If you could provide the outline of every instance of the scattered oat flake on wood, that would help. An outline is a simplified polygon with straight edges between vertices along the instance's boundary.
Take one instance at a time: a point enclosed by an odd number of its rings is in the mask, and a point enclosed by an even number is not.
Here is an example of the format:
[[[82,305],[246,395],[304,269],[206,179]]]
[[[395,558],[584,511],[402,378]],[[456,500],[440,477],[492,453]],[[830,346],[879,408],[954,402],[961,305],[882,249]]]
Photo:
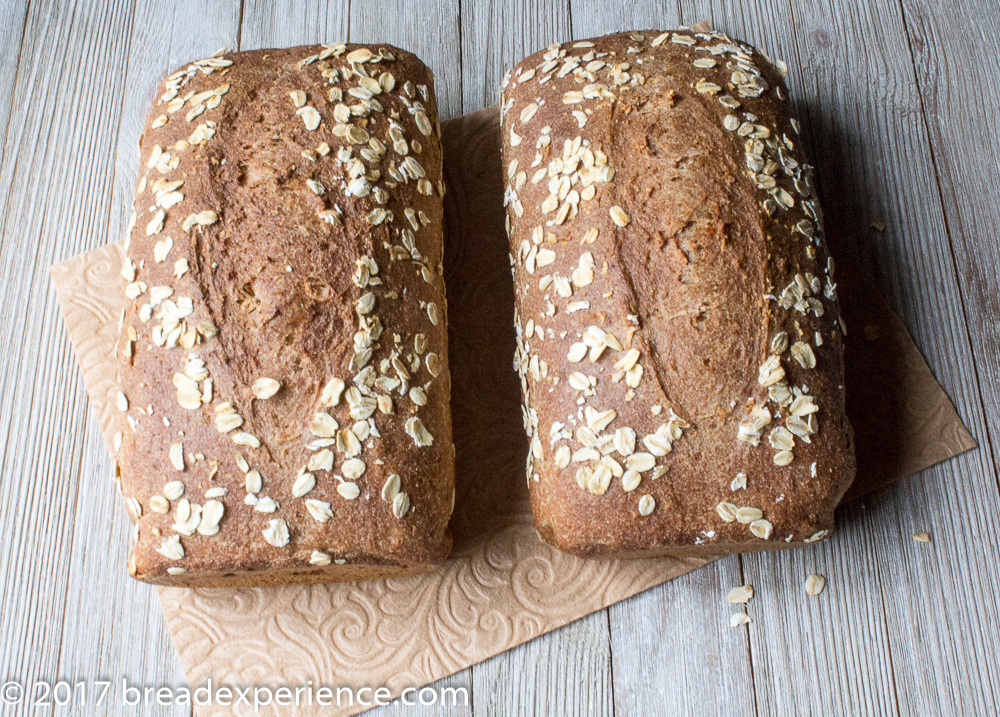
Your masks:
[[[746,604],[753,596],[753,586],[748,584],[747,585],[739,586],[731,589],[727,597],[728,602],[735,604]]]
[[[816,574],[811,574],[806,578],[805,585],[805,590],[808,595],[815,596],[819,595],[824,590],[826,581],[824,576]]]
[[[920,533],[915,533],[911,535],[914,541],[922,543],[930,543],[931,541],[929,534],[925,532]]]
[[[750,624],[753,620],[744,611],[731,615],[729,623],[731,627],[736,627]]]
[[[870,223],[871,228],[879,232],[884,232],[886,228],[886,223],[879,221]]]

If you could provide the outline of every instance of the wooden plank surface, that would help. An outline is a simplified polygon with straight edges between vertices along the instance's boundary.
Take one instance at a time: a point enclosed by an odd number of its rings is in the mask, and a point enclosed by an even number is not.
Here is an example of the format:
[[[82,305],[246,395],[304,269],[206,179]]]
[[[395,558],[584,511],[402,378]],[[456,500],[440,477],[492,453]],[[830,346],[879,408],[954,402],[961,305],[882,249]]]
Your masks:
[[[983,448],[841,510],[838,535],[829,543],[783,554],[731,557],[582,620],[439,683],[469,688],[473,704],[467,711],[384,709],[372,714],[620,714],[997,714],[1000,709],[1000,573],[1000,499],[996,469],[1000,454],[1000,253],[995,238],[1000,230],[1000,139],[991,131],[1000,81],[983,59],[1000,46],[994,2],[973,0],[959,16],[945,0],[881,3],[691,0],[599,3],[594,0],[418,0],[197,0],[175,3],[158,0],[9,0],[0,6],[0,264],[3,268],[0,321],[0,518],[10,527],[0,550],[0,652],[5,675],[20,680],[124,676],[141,685],[183,683],[152,592],[121,572],[129,532],[47,282],[48,264],[122,235],[130,208],[142,122],[156,82],[172,67],[225,46],[244,49],[338,40],[387,41],[418,53],[435,71],[441,115],[448,118],[493,103],[503,72],[525,55],[558,40],[705,20],[788,61],[793,104],[803,124],[803,139],[816,163],[829,235],[852,245],[903,319]],[[748,627],[729,628],[726,591],[745,580],[755,585]],[[827,590],[817,598],[805,595],[802,582],[812,571],[827,575]],[[909,534],[928,531],[932,544],[915,544]],[[188,715],[183,708],[148,714]]]
[[[611,714],[613,709],[612,668],[609,620],[606,609],[472,667],[474,713],[482,715],[563,714]],[[538,3],[499,3],[488,0],[464,0],[462,4],[462,56],[463,112],[471,112],[497,102],[503,74],[526,56],[555,42],[571,40],[570,9],[565,1],[548,0]],[[573,665],[572,669],[552,669],[559,664]]]
[[[952,249],[957,269],[957,286],[969,326],[970,352],[978,370],[977,385],[968,387],[982,397],[986,425],[981,435],[992,478],[998,479],[996,467],[1000,459],[1000,278],[1000,251],[995,240],[1000,230],[1000,208],[996,200],[1000,183],[1000,139],[990,126],[1000,92],[1000,82],[996,73],[974,61],[975,53],[996,54],[1000,45],[1000,17],[993,2],[964,2],[961,13],[950,3],[931,0],[903,1],[904,19],[934,163]],[[963,607],[971,609],[975,627],[995,649],[1000,627],[1000,612],[994,597],[1000,589],[997,571],[985,568],[996,561],[996,540],[990,536],[990,525],[982,522],[983,514],[996,511],[995,502],[963,504],[965,516],[945,528],[964,538],[963,544],[947,560],[966,555],[981,567],[955,588],[967,594]],[[996,652],[986,649],[982,654],[994,657],[983,661],[963,648],[958,656],[942,655],[943,659],[957,659],[968,674],[968,684],[953,685],[966,712],[1000,713],[1000,672],[996,668]],[[934,500],[934,495],[917,495],[916,501]]]
[[[616,715],[684,715],[712,717],[719,715],[751,715],[757,713],[753,685],[754,670],[746,627],[730,628],[729,616],[742,610],[728,603],[725,598],[731,588],[744,584],[739,557],[730,556],[609,608],[613,667],[613,684]]]
[[[982,444],[988,440],[969,342],[970,325],[963,311],[956,270],[938,191],[905,31],[897,4],[817,4],[797,6],[792,12],[802,95],[809,98],[808,121],[830,233],[842,242],[853,241],[870,268],[880,288],[897,309],[966,422]],[[1000,556],[995,540],[981,546],[968,532],[973,523],[987,535],[1000,529],[1000,504],[990,452],[981,450],[924,472],[888,493],[874,496],[842,518],[857,518],[865,528],[855,548],[877,569],[874,581],[864,581],[881,595],[898,711],[904,714],[988,714],[996,710],[995,697],[977,675],[980,655],[997,655],[998,637],[983,629],[983,617],[996,616],[996,605],[973,587],[983,580],[983,558],[995,562]],[[912,543],[910,533],[927,531],[934,537],[933,549]],[[884,234],[870,228],[875,221],[887,224]],[[807,691],[800,689],[793,699],[805,700]],[[837,647],[834,625],[829,643]]]
[[[755,713],[749,642],[745,627],[729,628],[729,615],[737,611],[724,600],[729,589],[743,583],[740,557],[730,556],[688,575],[609,608],[615,714],[715,715]],[[571,0],[573,39],[580,40],[612,32],[677,27],[682,21],[679,7],[671,3],[655,2],[603,3],[596,0]]]
[[[566,0],[544,0],[508,3],[491,0],[462,0],[462,97],[464,114],[498,103],[500,86],[504,73],[525,57],[556,42],[561,42],[572,38],[570,8]]]
[[[239,49],[243,50],[344,41],[349,40],[350,0],[290,0],[286,2],[273,2],[269,0],[244,0],[243,5]]]
[[[186,682],[160,611],[155,591],[128,578],[123,569],[131,541],[131,527],[113,483],[113,466],[95,422],[88,417],[76,513],[73,545],[69,561],[69,586],[63,623],[63,638],[58,674],[82,679],[99,675],[128,679],[130,686],[182,686]],[[123,236],[132,205],[139,158],[138,141],[157,85],[165,75],[185,62],[210,55],[221,47],[236,46],[240,6],[239,0],[162,3],[149,0],[137,0],[130,25],[119,27],[128,39],[125,83],[117,100],[120,104],[111,203],[104,211],[108,216],[108,237],[114,241]],[[191,716],[191,707],[149,705],[144,714]],[[111,533],[110,538],[94,544],[94,525],[104,534]]]
[[[474,666],[473,713],[479,715],[613,715],[613,703],[610,651],[606,611],[599,611],[566,626]]]
[[[459,0],[359,0],[350,3],[350,38],[352,42],[387,42],[417,54],[433,70],[439,114],[441,121],[462,115],[462,46],[461,9]]]
[[[128,38],[115,28],[131,26],[132,2],[91,5],[60,1],[31,3],[24,24],[3,157],[0,256],[4,279],[0,292],[5,309],[0,316],[0,349],[5,358],[0,385],[0,433],[4,438],[0,460],[0,518],[10,528],[0,548],[0,577],[3,599],[0,609],[0,648],[5,672],[22,681],[57,680],[69,592],[78,588],[70,582],[70,560],[79,492],[76,476],[80,473],[86,440],[86,399],[47,278],[47,264],[104,241],[113,159],[107,148],[115,144]]]
[[[0,22],[0,67],[10,69],[0,75],[0,136],[7,137],[8,123],[12,108],[13,91],[19,68],[25,22],[28,8],[28,0],[10,0],[1,7]],[[0,166],[2,166],[3,152],[6,146],[6,142],[0,148]]]

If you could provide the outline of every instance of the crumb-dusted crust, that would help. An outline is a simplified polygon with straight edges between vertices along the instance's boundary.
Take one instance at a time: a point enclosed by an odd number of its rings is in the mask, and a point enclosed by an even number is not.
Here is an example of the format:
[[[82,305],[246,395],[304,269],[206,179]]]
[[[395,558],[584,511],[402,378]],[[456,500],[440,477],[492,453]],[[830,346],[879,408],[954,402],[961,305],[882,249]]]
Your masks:
[[[137,528],[128,572],[140,579],[170,585],[259,585],[377,578],[428,571],[447,557],[452,542],[446,526],[453,506],[454,451],[451,439],[445,296],[442,274],[442,151],[431,73],[415,56],[388,45],[328,45],[218,55],[183,67],[161,84],[144,129],[133,223],[123,272],[128,300],[118,347],[121,425],[116,441],[122,491]]]
[[[550,47],[521,61],[505,78],[501,110],[507,209],[517,305],[518,363],[525,400],[525,426],[532,444],[526,470],[536,524],[543,539],[573,554],[625,557],[765,550],[821,539],[833,528],[833,510],[854,477],[852,434],[844,413],[843,339],[831,262],[823,238],[820,212],[782,81],[784,72],[753,48],[722,34],[682,31],[625,33]]]

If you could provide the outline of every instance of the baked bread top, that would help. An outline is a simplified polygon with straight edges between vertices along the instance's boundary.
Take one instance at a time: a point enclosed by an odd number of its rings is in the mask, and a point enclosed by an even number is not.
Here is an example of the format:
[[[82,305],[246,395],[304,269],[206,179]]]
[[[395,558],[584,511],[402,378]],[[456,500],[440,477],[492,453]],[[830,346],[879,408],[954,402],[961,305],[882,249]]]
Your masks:
[[[121,426],[117,439],[121,486],[137,528],[129,572],[142,580],[179,585],[247,585],[382,577],[423,571],[446,559],[451,543],[447,528],[453,500],[453,470],[442,258],[442,156],[431,72],[413,55],[388,45],[328,45],[227,54],[192,63],[171,74],[159,88],[142,137],[140,174],[125,267],[126,306],[118,348]]]
[[[822,538],[833,525],[832,512],[854,476],[851,430],[844,413],[843,344],[832,262],[823,239],[821,214],[783,82],[784,70],[750,46],[722,34],[681,31],[626,33],[552,46],[527,58],[505,77],[502,94],[502,136],[507,208],[517,299],[518,365],[525,399],[525,426],[532,443],[526,471],[536,521],[543,539],[579,555],[648,555],[770,549]]]

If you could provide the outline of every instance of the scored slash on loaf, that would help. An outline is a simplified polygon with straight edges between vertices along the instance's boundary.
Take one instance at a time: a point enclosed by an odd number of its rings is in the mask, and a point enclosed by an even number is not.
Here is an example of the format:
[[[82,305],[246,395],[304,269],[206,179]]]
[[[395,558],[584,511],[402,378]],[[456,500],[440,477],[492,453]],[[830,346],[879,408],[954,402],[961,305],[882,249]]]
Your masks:
[[[120,430],[114,438],[121,490],[136,528],[128,572],[139,579],[169,585],[257,585],[363,579],[414,574],[431,569],[447,557],[452,542],[447,527],[454,495],[442,234],[442,154],[431,73],[415,56],[387,45],[336,44],[219,55],[187,65],[166,78],[151,109],[141,144],[140,174],[123,272],[127,301],[118,345]]]
[[[821,215],[783,84],[784,66],[725,34],[681,29],[675,32],[624,33],[550,47],[521,61],[503,80],[501,104],[505,202],[516,298],[517,368],[521,374],[526,432],[530,440],[527,474],[535,522],[543,539],[572,554],[624,557],[766,550],[812,542],[830,534],[834,509],[855,475],[852,436],[844,411],[843,339],[832,263],[823,238]]]

